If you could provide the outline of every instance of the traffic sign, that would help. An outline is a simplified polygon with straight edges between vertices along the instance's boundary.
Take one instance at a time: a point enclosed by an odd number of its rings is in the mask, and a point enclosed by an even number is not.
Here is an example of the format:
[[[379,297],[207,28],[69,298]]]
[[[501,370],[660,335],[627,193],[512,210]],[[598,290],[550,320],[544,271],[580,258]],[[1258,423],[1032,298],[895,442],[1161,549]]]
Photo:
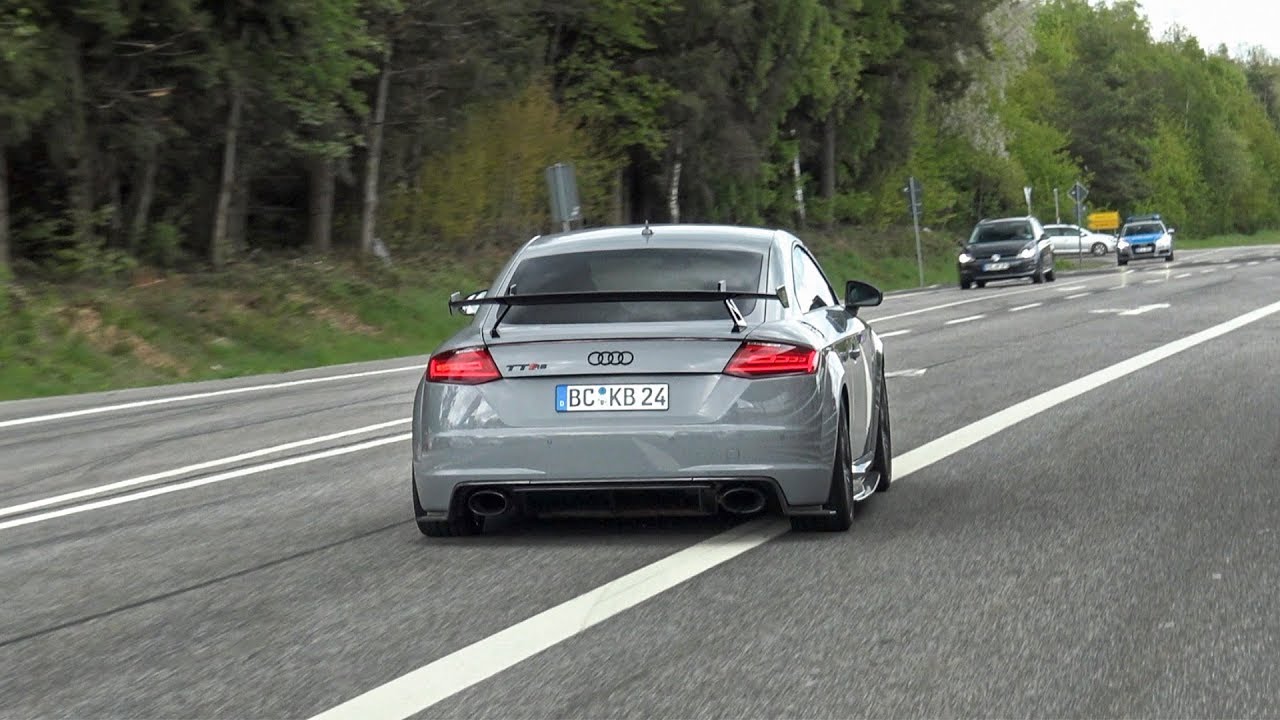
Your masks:
[[[1076,182],[1067,194],[1078,204],[1082,204],[1088,195],[1088,190],[1081,183]]]

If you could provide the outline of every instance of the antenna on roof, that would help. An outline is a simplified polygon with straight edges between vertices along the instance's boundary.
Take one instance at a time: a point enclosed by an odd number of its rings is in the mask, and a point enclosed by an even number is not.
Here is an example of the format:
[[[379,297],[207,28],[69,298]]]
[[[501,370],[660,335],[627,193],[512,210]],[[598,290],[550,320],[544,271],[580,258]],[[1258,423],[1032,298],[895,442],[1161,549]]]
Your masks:
[[[655,233],[650,226],[648,221],[646,218],[641,234],[646,238],[650,237]]]

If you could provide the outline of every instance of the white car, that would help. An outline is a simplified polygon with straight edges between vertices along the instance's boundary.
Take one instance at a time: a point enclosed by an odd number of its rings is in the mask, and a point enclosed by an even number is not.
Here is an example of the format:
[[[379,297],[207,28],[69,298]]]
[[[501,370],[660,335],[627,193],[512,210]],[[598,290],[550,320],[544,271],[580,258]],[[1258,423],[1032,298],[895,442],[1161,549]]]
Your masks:
[[[1075,225],[1063,224],[1051,224],[1044,227],[1049,235],[1055,252],[1065,255],[1077,254],[1083,251],[1095,256],[1103,256],[1116,251],[1117,238],[1109,234],[1093,232]]]

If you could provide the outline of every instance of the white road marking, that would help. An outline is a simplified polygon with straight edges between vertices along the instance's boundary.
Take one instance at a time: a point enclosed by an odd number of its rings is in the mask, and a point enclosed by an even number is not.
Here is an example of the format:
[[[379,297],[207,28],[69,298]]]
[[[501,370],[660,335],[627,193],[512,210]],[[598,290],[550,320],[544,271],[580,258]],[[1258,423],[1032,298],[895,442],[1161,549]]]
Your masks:
[[[1156,278],[1158,279],[1153,279],[1144,281],[1144,284],[1150,285],[1159,283],[1164,282],[1164,279]]]
[[[1087,286],[1081,284],[1080,285],[1076,285],[1057,288],[1057,292],[1070,292],[1082,289]]]
[[[1205,269],[1200,271],[1201,274],[1210,274],[1216,272],[1216,268],[1208,268],[1210,269]]]
[[[1114,314],[1122,316],[1134,316],[1141,315],[1159,309],[1166,309],[1172,307],[1167,303],[1158,303],[1160,304],[1145,305],[1131,309],[1096,309],[1089,311],[1094,314]]]
[[[410,432],[393,436],[367,441],[354,445],[337,448],[249,467],[241,468],[210,476],[179,483],[157,487],[134,493],[0,522],[0,530],[3,530],[145,499],[278,469],[353,453],[410,439]]]
[[[977,315],[951,320],[946,322],[945,325],[956,325],[975,321],[986,317],[985,313]]]
[[[885,378],[910,377],[918,377],[923,375],[927,372],[927,368],[920,369],[912,369],[889,372],[885,374]]]
[[[1245,263],[1249,266],[1254,266],[1258,265],[1261,261],[1251,261],[1247,263]]]
[[[1182,279],[1184,278],[1191,277],[1192,273],[1187,272],[1189,273],[1183,273],[1176,276],[1175,275],[1173,279]]]
[[[20,514],[41,508],[112,492],[222,466],[229,465],[255,458],[377,431],[410,423],[412,418],[405,418],[278,445],[218,459],[194,464],[50,497],[0,509],[0,517]]]
[[[730,560],[787,532],[786,522],[761,520],[749,522],[639,569],[418,668],[315,716],[313,720],[371,720],[408,718],[618,614]],[[1136,356],[1030,398],[934,440],[894,459],[895,482],[1056,406],[1175,355],[1279,312],[1278,302]]]
[[[1067,296],[1063,299],[1070,300],[1085,297],[1092,294],[1091,292],[1083,292]]]
[[[26,417],[0,421],[0,429],[111,412],[240,394],[361,378],[413,371],[424,372],[424,365],[413,365],[386,369],[327,376],[221,390],[95,407],[43,415]]]
[[[1042,306],[1043,303],[1038,302],[1034,303],[1028,304],[1009,309],[1009,312],[1019,312],[1030,309]]]
[[[1226,269],[1231,270],[1237,269],[1240,265],[1234,263],[1226,265]]]
[[[979,293],[976,297],[965,299],[882,317],[872,318],[870,322],[884,322],[963,305],[1014,296],[1044,290],[1040,285],[1028,288],[993,294]],[[1085,287],[1083,284],[1075,287]],[[1068,290],[1072,288],[1062,288]]]
[[[882,339],[908,334],[913,331],[909,329],[905,329],[896,331],[884,333],[880,333],[879,336]]]

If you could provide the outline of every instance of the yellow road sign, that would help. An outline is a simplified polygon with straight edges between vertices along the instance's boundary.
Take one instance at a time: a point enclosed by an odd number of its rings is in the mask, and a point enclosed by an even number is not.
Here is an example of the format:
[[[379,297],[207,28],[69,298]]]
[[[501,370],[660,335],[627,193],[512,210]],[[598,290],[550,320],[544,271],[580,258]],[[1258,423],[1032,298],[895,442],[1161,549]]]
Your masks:
[[[1095,231],[1112,230],[1117,230],[1121,225],[1120,213],[1116,212],[1098,212],[1089,214],[1087,222],[1088,228]]]

